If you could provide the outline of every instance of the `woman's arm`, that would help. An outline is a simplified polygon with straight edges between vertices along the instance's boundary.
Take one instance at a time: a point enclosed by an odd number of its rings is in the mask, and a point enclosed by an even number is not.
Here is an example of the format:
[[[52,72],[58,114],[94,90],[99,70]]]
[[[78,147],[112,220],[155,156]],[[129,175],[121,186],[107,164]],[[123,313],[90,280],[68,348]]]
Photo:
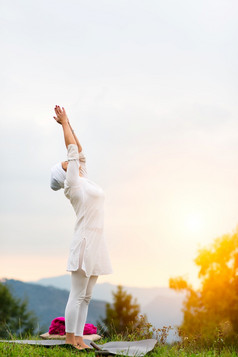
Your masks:
[[[55,106],[55,108],[54,109],[57,116],[58,117],[54,117],[55,120],[62,125],[64,136],[64,137],[66,148],[68,148],[68,145],[73,144],[77,145],[79,149],[78,143],[76,141],[70,125],[64,108],[62,106],[62,110],[59,106]],[[81,149],[82,151],[82,148]]]
[[[70,128],[75,140],[78,147],[78,152],[80,153],[82,150],[82,148],[78,139],[76,135],[69,122],[69,119],[68,122]]]
[[[62,108],[62,109],[58,106],[55,107],[55,112],[57,116],[58,117],[54,117],[54,118],[57,122],[63,126],[64,135],[65,139],[65,142],[67,149],[69,144],[73,144],[77,145],[79,155],[80,169],[81,174],[84,178],[88,176],[87,172],[86,163],[86,159],[81,146],[69,122],[69,120],[63,107]],[[71,133],[71,135],[69,135],[69,130]]]

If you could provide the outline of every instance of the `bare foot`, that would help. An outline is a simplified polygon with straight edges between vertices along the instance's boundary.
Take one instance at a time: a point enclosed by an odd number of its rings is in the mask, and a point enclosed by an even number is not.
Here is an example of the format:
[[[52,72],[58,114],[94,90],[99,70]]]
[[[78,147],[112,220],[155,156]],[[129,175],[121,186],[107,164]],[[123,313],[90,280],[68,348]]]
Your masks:
[[[77,345],[83,348],[91,348],[86,344],[85,344],[82,337],[80,336],[75,336],[75,341]]]
[[[83,342],[84,343],[77,343],[77,346],[79,346],[83,348],[90,348],[88,345]]]
[[[72,345],[76,344],[75,336],[74,333],[70,333],[66,332],[66,341],[65,339],[66,344],[74,344]]]
[[[85,349],[78,344],[74,344],[66,342],[66,344],[72,346],[72,348],[75,348],[79,350],[81,350]]]

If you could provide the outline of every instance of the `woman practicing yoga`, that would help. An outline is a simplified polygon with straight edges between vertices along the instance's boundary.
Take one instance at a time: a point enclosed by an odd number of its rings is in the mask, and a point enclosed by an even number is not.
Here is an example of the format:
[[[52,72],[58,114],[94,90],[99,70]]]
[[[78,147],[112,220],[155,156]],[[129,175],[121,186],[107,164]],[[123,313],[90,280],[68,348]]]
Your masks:
[[[87,177],[86,160],[80,144],[70,124],[64,108],[55,105],[55,114],[54,118],[58,123],[62,125],[65,143],[67,150],[67,161],[61,162],[52,167],[51,174],[51,188],[54,190],[64,189],[64,194],[70,201],[76,214],[76,222],[67,265],[67,271],[71,272],[71,289],[65,311],[65,319],[66,343],[71,344],[78,349],[88,348],[83,339],[83,332],[86,321],[89,303],[91,299],[93,289],[99,275],[112,274],[112,268],[104,236],[103,225],[104,220],[103,216],[104,194],[103,189]]]

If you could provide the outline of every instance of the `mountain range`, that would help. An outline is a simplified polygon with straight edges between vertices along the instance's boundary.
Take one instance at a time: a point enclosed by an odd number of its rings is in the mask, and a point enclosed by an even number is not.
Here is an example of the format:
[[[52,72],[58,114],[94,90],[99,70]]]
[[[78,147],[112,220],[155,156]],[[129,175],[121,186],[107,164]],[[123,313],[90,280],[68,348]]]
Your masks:
[[[177,292],[167,287],[153,287],[149,288],[137,287],[132,287],[123,285],[123,288],[130,294],[137,299],[139,304],[140,304],[141,308],[149,304],[157,297],[162,297],[174,299],[177,301],[183,301],[184,297],[184,293]],[[112,292],[116,291],[117,286],[109,283],[97,283],[94,288],[93,293],[93,299],[104,300],[111,303],[113,301],[113,297]],[[62,289],[70,290],[70,274],[60,276],[45,278],[36,281],[30,282],[34,284],[39,284],[43,286],[51,286]]]

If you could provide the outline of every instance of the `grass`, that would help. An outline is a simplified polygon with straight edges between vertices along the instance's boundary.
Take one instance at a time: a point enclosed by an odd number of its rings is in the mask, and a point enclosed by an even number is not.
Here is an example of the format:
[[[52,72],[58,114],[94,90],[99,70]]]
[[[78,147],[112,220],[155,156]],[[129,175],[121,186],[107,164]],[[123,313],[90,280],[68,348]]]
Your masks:
[[[19,345],[11,343],[12,344],[2,343],[0,345],[0,354],[1,356],[24,357],[53,356],[64,357],[77,355],[80,353],[81,356],[95,356],[94,352],[86,353],[76,351],[75,352],[59,346],[46,348],[46,347],[37,346],[25,345]]]
[[[75,356],[80,354],[80,356],[95,357],[95,351],[90,352],[86,352],[74,350],[70,350],[67,348],[62,346],[48,347],[26,345],[22,345],[11,343],[4,342],[0,344],[0,356],[17,357],[35,357],[42,356],[46,357],[51,356],[64,357]],[[167,356],[175,357],[180,356],[184,357],[191,356],[201,357],[206,356],[213,357],[217,356],[222,357],[233,357],[238,356],[237,352],[231,348],[227,347],[220,350],[214,348],[200,351],[195,348],[187,347],[182,348],[179,344],[169,345],[158,343],[153,351],[149,352],[146,356],[151,357],[169,357]],[[100,344],[108,342],[108,339],[104,338],[100,340]],[[31,339],[38,339],[40,338],[32,336]]]
[[[221,339],[216,339],[210,348],[197,343],[196,339],[190,340],[184,340],[184,342],[177,342],[173,344],[166,344],[167,336],[172,326],[155,329],[151,324],[146,322],[143,316],[141,316],[141,325],[137,328],[131,330],[127,328],[122,335],[122,333],[117,333],[112,325],[110,329],[110,333],[106,333],[101,325],[99,329],[99,334],[103,336],[101,340],[96,342],[98,345],[111,341],[127,341],[156,338],[157,343],[154,349],[145,356],[148,357],[175,357],[179,356],[186,357],[194,356],[201,357],[205,356],[214,357],[233,357],[238,356],[238,348],[232,347],[228,344],[224,346]],[[88,352],[80,351],[61,346],[46,347],[33,345],[25,345],[3,342],[0,345],[0,356],[17,357],[35,357],[42,356],[46,357],[51,356],[64,357],[80,355],[82,357],[94,357],[97,355],[95,350]],[[26,339],[41,340],[40,336],[33,336],[29,335],[21,338],[15,336],[9,333],[9,339]]]

